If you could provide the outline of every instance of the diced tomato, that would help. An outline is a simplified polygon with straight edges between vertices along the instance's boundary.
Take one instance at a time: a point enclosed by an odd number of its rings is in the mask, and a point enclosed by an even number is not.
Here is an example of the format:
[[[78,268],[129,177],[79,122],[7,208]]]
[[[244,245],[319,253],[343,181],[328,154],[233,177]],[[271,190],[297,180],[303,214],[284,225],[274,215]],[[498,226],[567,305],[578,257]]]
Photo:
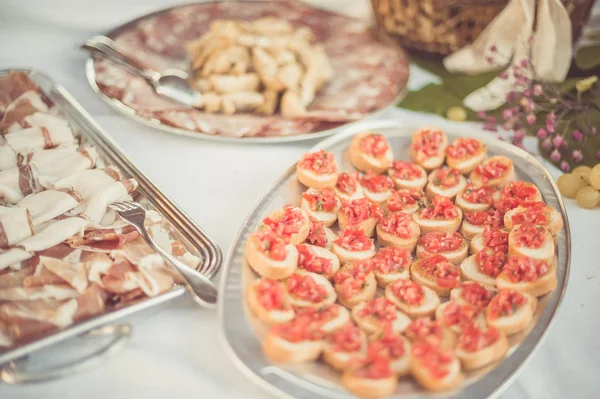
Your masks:
[[[308,307],[296,308],[296,318],[302,318],[302,317],[310,319],[316,326],[321,327],[332,320],[338,317],[340,313],[341,305],[337,304],[333,304],[316,308]]]
[[[459,249],[463,245],[465,241],[462,235],[457,232],[450,233],[436,232],[429,232],[419,238],[419,244],[424,248],[426,252],[433,253],[440,253],[454,251]]]
[[[373,259],[375,267],[379,272],[384,274],[401,272],[409,267],[412,259],[412,254],[408,249],[388,247],[384,247],[377,253]]]
[[[525,223],[520,225],[516,229],[515,236],[515,240],[519,246],[530,248],[538,248],[542,247],[546,239],[546,231],[543,227],[537,226],[532,223]]]
[[[468,352],[475,352],[481,350],[490,346],[499,339],[499,333],[497,329],[490,327],[483,329],[473,324],[469,324],[464,326],[459,337],[459,347]]]
[[[296,246],[299,255],[298,260],[298,267],[311,272],[328,275],[332,273],[333,266],[331,259],[326,258],[317,256],[308,246],[300,244]]]
[[[328,243],[328,238],[324,226],[323,222],[318,221],[313,219],[310,223],[310,229],[306,241],[309,244],[325,248]]]
[[[384,136],[379,134],[369,134],[362,139],[360,143],[360,147],[361,151],[367,154],[376,158],[382,157],[389,150],[389,146]]]
[[[258,250],[271,259],[277,261],[283,261],[287,256],[287,248],[286,250],[287,241],[270,230],[256,231],[253,235]]]
[[[501,273],[507,262],[507,256],[503,249],[498,247],[485,247],[476,255],[475,260],[479,271],[491,277],[495,278]]]
[[[401,336],[392,332],[384,332],[377,338],[369,342],[369,345],[367,350],[368,354],[367,356],[371,358],[386,358],[392,360],[402,357],[406,352],[405,341]]]
[[[333,189],[328,188],[318,190],[310,190],[302,194],[303,198],[308,201],[311,210],[318,212],[330,212],[335,210],[339,204],[339,201]]]
[[[503,252],[507,252],[508,248],[508,233],[502,229],[498,228],[494,228],[487,225],[485,225],[482,235],[483,241],[484,246],[489,247],[493,247],[503,251]]]
[[[373,265],[372,259],[366,259],[368,260],[359,261],[346,266],[336,273],[333,277],[334,282],[339,295],[345,298],[350,298],[365,288],[366,280],[368,276],[372,271]]]
[[[259,304],[267,310],[281,310],[286,308],[284,300],[284,290],[283,286],[279,281],[263,278],[258,284],[255,289]]]
[[[381,219],[380,223],[381,229],[387,233],[392,234],[400,238],[409,238],[413,236],[413,232],[410,226],[412,220],[411,216],[402,212],[397,212],[395,213],[390,213]]]
[[[334,242],[336,244],[340,246],[345,249],[352,251],[363,251],[368,250],[373,248],[374,244],[372,239],[365,234],[363,230],[357,229],[348,228],[341,231],[338,237]]]
[[[310,340],[310,341],[323,339],[325,337],[325,333],[321,329],[321,324],[317,322],[309,315],[303,315],[301,316],[297,316],[290,322],[273,326],[270,331],[274,334],[289,342],[298,342]]]
[[[288,238],[299,232],[302,225],[308,222],[300,209],[291,205],[285,205],[282,209],[281,213],[275,217],[268,217],[263,220],[264,225],[277,234],[282,237]]]
[[[473,184],[468,184],[464,190],[462,194],[462,198],[467,201],[472,203],[481,204],[487,204],[491,205],[494,201],[494,195],[498,192],[494,188],[487,186],[475,187],[471,185]]]
[[[403,190],[391,190],[391,195],[387,201],[387,207],[390,212],[399,212],[404,210],[415,205],[424,198],[424,194],[419,190],[409,190],[405,189]]]
[[[489,310],[488,315],[492,320],[500,317],[509,316],[516,312],[519,308],[527,303],[528,299],[524,295],[517,291],[507,290],[501,290],[491,301],[489,304]]]
[[[292,274],[287,280],[286,286],[287,286],[288,293],[298,299],[314,303],[318,303],[324,300],[328,295],[326,288],[316,282],[312,276],[308,275]]]
[[[487,211],[483,212],[484,211],[470,212],[464,214],[465,220],[472,224],[476,226],[490,226],[494,228],[499,228],[504,226],[503,217],[499,211],[491,208]]]
[[[514,225],[526,223],[532,223],[539,226],[546,226],[548,219],[548,206],[543,202],[535,202],[530,206],[526,208],[521,212],[515,213],[512,217],[512,221]]]
[[[466,137],[460,137],[447,147],[446,154],[450,157],[460,159],[466,159],[478,154],[482,150],[482,143],[475,139]]]
[[[360,182],[363,187],[370,192],[376,193],[380,193],[388,191],[394,187],[394,184],[390,177],[384,175],[380,175],[369,172],[362,177]]]
[[[486,307],[489,303],[494,295],[491,291],[484,288],[481,284],[474,282],[466,282],[460,285],[461,291],[461,298],[471,305],[479,309]]]
[[[419,318],[411,322],[405,332],[406,336],[414,342],[426,342],[433,345],[440,345],[444,336],[443,328],[437,320],[433,320],[429,318]]]
[[[445,377],[449,374],[449,367],[453,360],[452,351],[440,348],[438,345],[434,345],[423,342],[412,344],[411,352],[412,356],[420,361],[426,368],[431,376],[437,379],[441,379]]]
[[[298,163],[300,168],[310,170],[317,174],[321,175],[326,174],[331,174],[337,172],[338,168],[335,158],[334,154],[327,152],[323,150],[321,150],[311,153],[307,153],[303,154]]]
[[[422,209],[420,213],[420,218],[431,219],[452,219],[458,217],[458,211],[456,207],[449,198],[440,195],[436,195],[433,199],[432,202]]]
[[[508,171],[509,167],[507,163],[499,161],[494,160],[490,161],[487,161],[479,165],[475,169],[475,173],[479,175],[481,179],[484,184],[488,182],[493,179],[496,179],[501,177]]]
[[[459,184],[460,180],[461,174],[458,170],[450,168],[445,167],[435,170],[431,179],[431,183],[437,186],[440,186],[444,188],[448,188],[453,187]]]
[[[360,310],[359,315],[363,317],[369,316],[374,317],[378,320],[384,322],[391,322],[395,320],[397,311],[395,305],[384,297],[378,297],[367,302],[364,307]]]
[[[419,131],[413,138],[411,148],[415,154],[415,159],[419,162],[434,156],[439,155],[442,149],[443,139],[443,133],[438,129],[427,128]]]
[[[462,304],[457,302],[451,301],[444,308],[442,312],[442,322],[447,326],[463,326],[467,324],[472,323],[477,316],[479,312],[476,308],[470,305],[466,304]]]
[[[359,180],[359,176],[358,172],[350,173],[346,172],[342,172],[339,176],[336,184],[336,188],[341,192],[351,196],[356,193]]]
[[[404,279],[399,279],[391,283],[391,290],[395,296],[401,301],[411,306],[421,305],[425,299],[425,292],[421,286],[414,282],[410,280]]]
[[[355,226],[368,219],[373,218],[380,219],[383,215],[383,210],[379,205],[367,198],[360,198],[350,201],[344,201],[340,211],[347,217],[349,226]]]
[[[376,358],[372,359],[368,358],[362,363],[360,367],[353,371],[354,375],[361,378],[372,379],[381,379],[393,377],[394,373],[390,365],[390,360],[385,358]]]
[[[351,323],[347,323],[346,325],[332,332],[328,338],[328,341],[331,345],[333,350],[337,352],[351,353],[359,351],[362,347],[363,341],[360,328]]]
[[[546,262],[523,256],[511,256],[509,259],[504,271],[508,276],[512,283],[525,282],[533,282],[538,280],[542,276],[546,274],[550,271],[550,267]]]
[[[419,263],[420,268],[426,272],[431,276],[435,278],[436,282],[440,287],[447,288],[455,288],[459,283],[460,272],[458,267],[448,262],[446,258],[440,254],[436,254],[423,259]]]
[[[539,201],[539,192],[535,186],[531,183],[520,181],[512,182],[503,187],[501,194],[501,198],[495,205],[496,209],[500,210],[501,212],[505,213],[509,210],[513,209],[520,205],[525,207],[533,204],[534,202]]]
[[[416,165],[410,162],[404,161],[394,161],[388,173],[393,178],[410,181],[418,179],[424,177],[424,172]]]

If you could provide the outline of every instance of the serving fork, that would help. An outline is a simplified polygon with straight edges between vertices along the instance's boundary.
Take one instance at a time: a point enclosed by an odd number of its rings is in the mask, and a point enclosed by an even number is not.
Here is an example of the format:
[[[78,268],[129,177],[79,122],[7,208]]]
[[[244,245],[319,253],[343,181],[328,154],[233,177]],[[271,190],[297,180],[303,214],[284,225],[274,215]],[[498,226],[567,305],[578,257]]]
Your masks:
[[[135,228],[150,246],[174,267],[176,268],[187,283],[188,288],[194,295],[196,302],[205,307],[214,308],[216,304],[218,296],[218,292],[216,286],[206,277],[177,259],[158,245],[148,233],[144,224],[146,217],[146,211],[139,203],[128,201],[123,201],[108,205],[111,209],[115,210],[120,217]]]

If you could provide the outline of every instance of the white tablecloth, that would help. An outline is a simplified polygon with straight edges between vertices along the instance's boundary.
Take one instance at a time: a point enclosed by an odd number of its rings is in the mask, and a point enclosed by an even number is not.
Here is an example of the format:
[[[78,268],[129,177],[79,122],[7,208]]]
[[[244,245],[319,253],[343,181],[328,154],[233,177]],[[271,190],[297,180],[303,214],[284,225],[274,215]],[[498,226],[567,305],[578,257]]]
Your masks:
[[[138,125],[116,114],[93,93],[85,80],[83,64],[86,56],[77,47],[88,37],[141,14],[177,2],[160,0],[48,1],[4,0],[0,8],[0,68],[35,67],[49,74],[71,92],[150,178],[209,232],[226,252],[241,222],[265,187],[314,143],[275,145],[242,145],[222,144],[173,136]],[[80,398],[95,399],[189,397],[222,398],[259,398],[270,397],[247,380],[223,354],[214,313],[200,309],[186,297],[134,321],[133,337],[126,349],[89,371],[58,381],[31,386],[0,386],[0,398]],[[600,341],[596,329],[600,328],[600,275],[598,263],[600,248],[597,232],[600,225],[600,210],[586,211],[567,200],[573,240],[572,269],[566,296],[546,339],[521,375],[502,397],[507,399],[538,398],[550,399],[598,397],[600,386]],[[448,122],[440,118],[394,109],[385,114],[406,125],[437,124],[443,128]],[[369,6],[356,0],[328,0],[331,5],[352,3],[350,10],[358,15]],[[431,78],[414,69],[410,85],[417,86]],[[49,354],[33,360],[40,365],[53,357]],[[473,126],[463,124],[466,132]]]

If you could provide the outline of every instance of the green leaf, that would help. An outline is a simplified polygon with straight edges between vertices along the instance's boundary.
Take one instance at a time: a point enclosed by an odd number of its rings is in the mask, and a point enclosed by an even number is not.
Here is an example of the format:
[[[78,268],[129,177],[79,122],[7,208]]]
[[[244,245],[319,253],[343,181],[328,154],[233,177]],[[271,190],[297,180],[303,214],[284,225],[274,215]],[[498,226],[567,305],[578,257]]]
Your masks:
[[[600,44],[596,44],[598,45],[587,46],[579,48],[575,56],[575,63],[579,69],[584,70],[589,70],[600,65]]]

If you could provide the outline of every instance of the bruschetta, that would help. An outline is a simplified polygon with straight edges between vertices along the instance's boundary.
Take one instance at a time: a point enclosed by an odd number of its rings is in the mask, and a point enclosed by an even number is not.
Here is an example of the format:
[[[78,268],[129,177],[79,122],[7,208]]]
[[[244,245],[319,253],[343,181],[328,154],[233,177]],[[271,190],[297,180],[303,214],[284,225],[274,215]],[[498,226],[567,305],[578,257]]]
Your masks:
[[[360,177],[358,172],[349,173],[347,172],[343,172],[339,174],[339,175],[334,189],[337,195],[341,200],[345,201],[349,201],[365,197],[361,186],[360,185]]]
[[[460,272],[459,268],[451,263],[442,255],[432,255],[432,256],[414,261],[410,268],[411,279],[416,282],[431,289],[441,296],[449,296],[450,290],[458,286],[460,282]]]
[[[462,219],[462,212],[459,208],[455,206],[449,198],[441,196],[435,196],[432,200],[423,206],[419,211],[412,214],[413,218],[420,228],[421,234],[432,232],[453,232],[459,229]]]
[[[389,168],[393,161],[393,153],[386,139],[383,135],[372,132],[366,132],[355,135],[350,146],[348,154],[351,164],[360,171],[365,172],[373,172],[379,174],[384,172]]]
[[[474,212],[465,212],[463,221],[460,230],[461,233],[465,238],[470,240],[477,235],[482,235],[485,226],[489,226],[498,229],[504,226],[502,214],[497,210],[492,208],[484,212],[480,211]]]
[[[339,258],[330,251],[324,248],[308,244],[300,244],[296,246],[298,253],[298,269],[322,275],[329,279],[339,270],[340,266]]]
[[[342,375],[342,385],[349,391],[359,397],[373,399],[381,398],[393,395],[396,391],[398,383],[398,379],[396,374],[392,369],[390,360],[386,358],[381,357],[379,358],[368,358],[362,362],[357,368],[348,370]]]
[[[461,369],[460,362],[452,350],[441,348],[438,346],[422,342],[412,345],[410,363],[412,375],[417,382],[426,389],[432,391],[444,391],[451,390],[459,386],[464,379]]]
[[[356,360],[366,356],[368,343],[367,334],[357,326],[350,322],[340,328],[332,332],[326,339],[323,354],[323,361],[338,371],[343,371],[351,369],[356,366]]]
[[[547,229],[541,226],[538,226],[532,223],[524,223],[511,230],[508,237],[508,251],[509,255],[519,255],[528,257],[546,262],[547,264],[551,264],[555,255],[555,246],[553,237]]]
[[[271,230],[280,236],[289,239],[290,243],[295,245],[304,242],[310,231],[310,219],[306,212],[300,208],[289,205],[285,205],[284,207],[273,212],[263,220],[263,228]]]
[[[328,249],[332,249],[331,248],[336,237],[335,233],[330,229],[324,226],[322,222],[311,219],[310,224],[309,233],[306,239],[306,243],[312,245]]]
[[[414,162],[427,170],[432,170],[438,168],[444,163],[446,146],[448,146],[448,140],[446,135],[439,129],[435,127],[426,127],[412,134],[411,154]]]
[[[476,254],[486,247],[492,247],[501,251],[506,252],[508,251],[509,239],[509,233],[502,228],[497,228],[485,225],[482,233],[475,236],[471,239],[470,246],[470,251],[472,254]]]
[[[396,308],[395,304],[384,297],[378,297],[368,301],[362,302],[353,307],[351,313],[353,319],[359,327],[369,334],[381,332],[387,327],[392,331],[398,333],[402,333],[411,322],[410,318]]]
[[[406,329],[405,334],[408,339],[413,343],[424,342],[442,347],[442,348],[451,349],[455,347],[457,343],[457,335],[449,329],[443,326],[439,320],[434,320],[428,317],[414,319]]]
[[[483,285],[474,281],[462,282],[459,287],[453,289],[450,294],[450,299],[457,302],[471,305],[478,309],[485,309],[494,296],[497,291],[492,287]]]
[[[508,231],[512,230],[515,226],[525,223],[532,223],[538,226],[544,227],[553,235],[555,235],[562,230],[563,222],[560,213],[550,206],[542,202],[536,202],[526,207],[521,205],[507,212],[504,217],[504,226]]]
[[[365,234],[363,230],[355,228],[351,228],[340,231],[339,235],[334,242],[332,247],[332,251],[338,258],[342,264],[372,258],[375,254],[375,246],[373,240]]]
[[[257,318],[264,323],[270,325],[285,323],[290,321],[294,318],[295,313],[293,308],[287,299],[285,293],[284,285],[279,281],[266,278],[261,278],[253,282],[249,287],[247,291],[247,302],[250,309]]]
[[[399,189],[422,190],[427,183],[427,172],[422,167],[411,162],[403,161],[395,161],[390,169],[388,170],[388,174],[392,179],[397,188]]]
[[[367,260],[359,261],[345,265],[335,274],[333,279],[335,289],[337,293],[339,302],[346,307],[351,308],[362,302],[371,300],[376,296],[377,284],[372,269],[372,260],[368,259]]]
[[[396,305],[399,309],[410,317],[414,318],[419,317],[425,317],[433,315],[440,302],[438,295],[432,290],[425,286],[422,286],[408,279],[399,279],[385,286],[385,297]]]
[[[409,279],[409,270],[412,259],[412,254],[410,250],[402,248],[385,247],[380,249],[373,258],[373,262],[374,266],[373,271],[375,275],[377,282],[380,287],[384,287],[396,280],[400,278]]]
[[[489,210],[495,202],[499,200],[501,196],[499,191],[493,187],[485,186],[476,187],[469,183],[457,194],[455,204],[464,212],[484,212]]]
[[[396,212],[403,212],[409,214],[416,213],[419,209],[419,204],[424,202],[424,194],[421,190],[403,189],[392,190],[390,196],[384,205],[383,204],[384,211],[391,213]]]
[[[344,202],[338,213],[338,224],[340,229],[353,228],[359,228],[367,235],[370,237],[374,235],[375,228],[379,220],[383,215],[383,209],[376,203],[367,198],[361,198],[354,200]]]
[[[464,327],[461,332],[457,349],[456,354],[462,365],[463,369],[468,370],[478,369],[493,363],[504,357],[509,347],[507,338],[505,334],[493,327],[489,327],[485,328],[472,324]]]
[[[448,328],[456,334],[460,334],[464,326],[474,324],[480,326],[485,326],[485,316],[481,309],[478,309],[470,304],[458,302],[459,301],[450,300],[440,305],[436,310],[435,315],[436,320],[444,327]]]
[[[409,340],[397,332],[387,329],[372,336],[369,342],[368,353],[373,357],[384,358],[390,360],[390,366],[397,376],[404,376],[410,372],[410,352],[411,344]]]
[[[470,175],[470,180],[474,187],[482,186],[499,187],[503,187],[514,179],[514,166],[511,159],[504,156],[497,155],[489,158],[475,168]]]
[[[282,363],[301,363],[314,361],[320,356],[325,344],[324,339],[326,335],[321,329],[318,323],[314,321],[312,317],[306,316],[297,317],[287,323],[275,325],[271,327],[263,343],[263,351],[267,358],[275,362]]]
[[[316,189],[310,188],[305,192],[303,193],[300,208],[306,212],[313,219],[323,222],[324,226],[328,227],[334,224],[337,220],[338,212],[341,207],[341,201],[336,195],[333,189],[329,188],[321,189]]]
[[[383,246],[399,248],[404,248],[412,251],[415,247],[420,236],[420,230],[419,226],[410,215],[402,212],[397,212],[395,213],[390,213],[383,217],[377,225],[376,227],[377,237],[379,241]]]
[[[483,162],[487,155],[487,150],[485,145],[480,141],[473,138],[465,137],[459,137],[452,142],[446,149],[446,161],[449,167],[459,170],[463,174],[468,174],[480,164]]]
[[[277,280],[287,278],[295,271],[298,260],[298,252],[295,246],[289,243],[284,239],[268,229],[252,233],[249,238],[245,250],[245,255],[248,263],[253,270],[261,276]]]
[[[307,317],[312,319],[314,324],[325,334],[330,334],[348,324],[351,320],[349,311],[341,305],[336,303],[322,306],[323,307],[308,307],[296,308],[296,318]]]
[[[443,168],[436,169],[431,172],[428,177],[428,183],[425,189],[425,193],[427,197],[432,198],[436,195],[441,195],[452,199],[456,197],[458,193],[464,189],[467,184],[466,180],[458,170],[446,167],[441,167]]]
[[[451,263],[456,264],[461,262],[467,257],[468,251],[468,245],[463,236],[457,232],[448,233],[438,232],[429,232],[420,237],[419,240],[416,251],[417,259],[426,258],[437,254],[442,255]]]
[[[519,181],[510,182],[502,188],[499,200],[495,202],[494,206],[504,215],[508,210],[513,209],[520,205],[528,206],[536,202],[542,201],[542,197],[540,192],[536,185],[532,183],[519,180]]]
[[[467,257],[460,265],[462,279],[475,281],[483,285],[494,287],[497,285],[496,279],[506,265],[508,258],[505,252],[500,249],[492,247],[485,247],[476,254]]]
[[[537,299],[528,294],[513,290],[503,289],[491,300],[486,309],[486,320],[489,326],[493,327],[501,331],[507,335],[511,335],[519,332],[529,325],[533,319],[533,315],[537,306]]]
[[[297,164],[296,173],[299,182],[308,187],[317,189],[335,186],[337,181],[339,169],[334,154],[321,150],[315,152],[303,154]]]
[[[288,277],[285,283],[286,296],[289,303],[296,307],[311,307],[318,308],[335,303],[337,296],[333,287],[329,281],[325,276],[315,273],[308,272],[303,270],[296,270],[292,275]]]
[[[510,289],[526,293],[536,297],[542,296],[550,292],[557,287],[556,262],[550,265],[546,262],[522,256],[511,256],[508,260],[508,262],[497,278],[497,283],[498,289]]]
[[[391,191],[394,187],[394,183],[390,177],[385,175],[380,175],[369,172],[362,176],[360,183],[365,197],[380,205],[384,204],[391,196]]]

